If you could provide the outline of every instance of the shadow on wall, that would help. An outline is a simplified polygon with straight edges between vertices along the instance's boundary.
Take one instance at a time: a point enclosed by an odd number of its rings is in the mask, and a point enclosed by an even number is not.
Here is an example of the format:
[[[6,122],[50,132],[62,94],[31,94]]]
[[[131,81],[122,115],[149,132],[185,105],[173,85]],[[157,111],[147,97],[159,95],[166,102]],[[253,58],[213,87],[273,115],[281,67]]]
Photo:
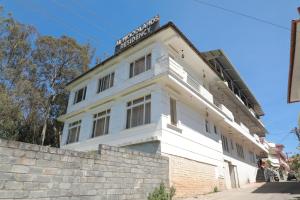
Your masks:
[[[265,184],[253,191],[252,193],[283,193],[296,194],[300,194],[300,182],[269,182]],[[291,200],[300,200],[300,197],[293,197],[295,198]]]

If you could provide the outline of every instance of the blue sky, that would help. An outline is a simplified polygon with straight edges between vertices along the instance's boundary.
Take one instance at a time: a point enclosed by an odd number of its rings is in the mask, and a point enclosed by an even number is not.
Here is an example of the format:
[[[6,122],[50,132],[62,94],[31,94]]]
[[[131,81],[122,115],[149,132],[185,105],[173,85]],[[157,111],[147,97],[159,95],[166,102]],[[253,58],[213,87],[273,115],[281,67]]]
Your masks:
[[[263,120],[269,132],[267,139],[275,142],[284,144],[287,152],[300,152],[296,148],[298,144],[297,137],[289,131],[297,125],[297,119],[300,112],[300,104],[287,104],[287,91],[290,39],[290,32],[286,30],[207,6],[198,3],[194,0],[174,0],[170,1],[150,0],[145,1],[137,0],[120,1],[76,0],[50,0],[46,1],[32,0],[0,0],[0,5],[4,6],[5,11],[13,13],[14,17],[21,22],[35,26],[41,34],[57,36],[66,35],[76,38],[81,43],[89,43],[97,49],[96,56],[103,58],[113,53],[116,40],[124,35],[148,19],[159,13],[162,24],[172,20],[200,51],[204,51],[221,48],[225,51],[261,104],[266,114]],[[279,25],[290,28],[290,21],[299,17],[296,8],[300,5],[298,0],[217,0],[201,0],[266,20]]]

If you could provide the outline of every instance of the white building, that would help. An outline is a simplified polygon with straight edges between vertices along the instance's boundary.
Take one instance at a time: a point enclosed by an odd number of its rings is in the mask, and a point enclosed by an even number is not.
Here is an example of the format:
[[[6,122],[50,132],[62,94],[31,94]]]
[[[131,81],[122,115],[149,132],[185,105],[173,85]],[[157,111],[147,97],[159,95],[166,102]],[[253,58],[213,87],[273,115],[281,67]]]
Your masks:
[[[69,102],[66,114],[58,119],[65,122],[61,144],[62,148],[86,151],[96,150],[99,144],[105,144],[125,147],[151,153],[157,153],[170,157],[170,184],[176,187],[178,196],[191,196],[201,193],[212,192],[215,186],[219,189],[237,187],[249,183],[255,182],[257,168],[256,161],[257,156],[265,156],[267,151],[264,145],[260,143],[259,137],[264,137],[266,131],[259,117],[264,114],[259,104],[222,50],[218,50],[200,53],[173,23],[169,22],[165,25],[155,29],[117,53],[69,83],[67,87],[70,92]]]
[[[264,161],[269,162],[268,165],[270,165],[269,168],[277,172],[280,179],[285,180],[288,172],[289,172],[290,168],[288,164],[287,163],[287,157],[284,151],[283,152],[284,146],[285,145],[272,143],[270,142],[266,142],[268,151],[269,151],[268,158],[265,158]]]

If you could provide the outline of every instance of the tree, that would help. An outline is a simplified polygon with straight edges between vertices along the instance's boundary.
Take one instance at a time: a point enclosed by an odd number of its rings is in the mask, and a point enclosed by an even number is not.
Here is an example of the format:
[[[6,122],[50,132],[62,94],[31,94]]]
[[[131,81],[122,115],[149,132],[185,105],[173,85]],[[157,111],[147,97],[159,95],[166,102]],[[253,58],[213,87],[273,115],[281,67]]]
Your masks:
[[[22,118],[20,108],[16,105],[13,102],[11,98],[8,94],[6,90],[4,85],[0,84],[0,117],[1,115],[0,122],[0,137],[8,139],[16,139],[18,136],[18,128]]]
[[[89,64],[92,52],[89,45],[81,46],[73,39],[66,36],[57,39],[50,36],[39,37],[36,43],[36,48],[33,54],[33,60],[37,67],[37,86],[43,89],[45,98],[43,104],[44,115],[43,116],[43,124],[41,144],[43,145],[44,143],[48,123],[54,124],[57,114],[61,114],[61,111],[65,111],[67,100],[67,92],[65,89],[66,84],[77,76],[83,72],[84,67]]]
[[[294,155],[290,158],[290,164],[289,162],[290,168],[291,170],[297,173],[299,179],[300,177],[300,155],[298,154]]]
[[[8,138],[26,142],[59,146],[59,133],[63,125],[55,119],[66,111],[68,97],[68,93],[65,89],[66,83],[70,81],[87,69],[93,53],[93,51],[89,45],[84,45],[78,44],[76,40],[66,36],[58,38],[47,36],[40,36],[34,27],[19,23],[11,15],[3,16],[2,8],[0,6],[0,84],[1,88],[0,93],[0,112],[1,116],[0,125],[0,137]]]
[[[34,66],[32,62],[32,45],[37,36],[35,29],[31,26],[18,23],[10,14],[6,17],[2,16],[2,8],[0,8],[0,83],[2,87],[0,94],[3,100],[2,104],[0,105],[0,109],[3,112],[1,116],[5,121],[6,125],[15,126],[14,131],[10,128],[11,134],[8,134],[7,130],[2,126],[0,131],[6,132],[5,137],[11,136],[11,139],[15,139],[23,141],[28,141],[20,136],[27,122],[29,127],[33,126],[36,120],[29,122],[28,121],[31,115],[31,109],[37,109],[35,103],[36,99],[33,99],[31,94],[34,93],[35,88],[34,83],[30,80],[34,71]],[[22,135],[27,136],[31,134],[26,130],[27,133]],[[34,100],[34,102],[30,101]]]
[[[0,81],[5,83],[6,87],[10,89],[14,88],[20,79],[28,78],[29,72],[33,67],[31,58],[32,44],[37,35],[35,29],[31,26],[21,24],[14,20],[10,14],[8,18],[2,17],[1,18],[2,8],[0,7],[0,62]]]

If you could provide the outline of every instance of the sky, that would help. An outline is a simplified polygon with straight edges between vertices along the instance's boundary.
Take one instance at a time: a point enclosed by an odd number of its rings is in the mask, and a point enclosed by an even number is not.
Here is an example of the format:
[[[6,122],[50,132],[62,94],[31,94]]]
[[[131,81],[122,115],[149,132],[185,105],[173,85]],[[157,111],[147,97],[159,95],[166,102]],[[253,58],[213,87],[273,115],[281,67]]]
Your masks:
[[[82,44],[90,43],[92,47],[96,48],[95,56],[103,59],[113,54],[116,40],[120,38],[153,16],[159,14],[161,26],[171,20],[185,34],[200,51],[206,51],[216,49],[223,49],[240,74],[260,103],[265,113],[262,119],[268,131],[267,140],[285,145],[285,151],[289,153],[300,153],[296,148],[299,143],[295,135],[289,131],[297,125],[300,109],[300,103],[287,104],[287,91],[290,45],[290,33],[291,19],[300,18],[296,8],[300,5],[300,0],[177,0],[128,0],[118,1],[112,0],[108,1],[88,0],[50,0],[46,1],[32,0],[0,0],[0,4],[4,7],[5,13],[11,13],[19,22],[35,26],[41,35],[61,36],[65,35],[75,38]],[[201,3],[205,2],[243,14],[239,15]],[[263,23],[262,20],[270,22],[279,26]],[[242,15],[252,16],[251,20]]]

